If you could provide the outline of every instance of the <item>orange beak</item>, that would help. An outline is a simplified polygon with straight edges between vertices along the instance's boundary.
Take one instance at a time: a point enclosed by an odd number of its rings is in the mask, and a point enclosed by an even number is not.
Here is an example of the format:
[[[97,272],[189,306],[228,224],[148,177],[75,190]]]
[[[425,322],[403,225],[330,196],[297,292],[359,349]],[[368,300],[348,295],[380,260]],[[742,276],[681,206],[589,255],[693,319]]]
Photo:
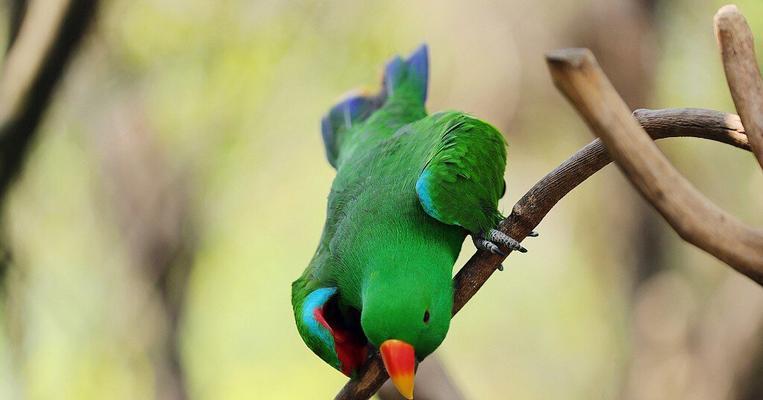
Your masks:
[[[402,396],[409,400],[413,399],[413,395],[415,368],[415,354],[413,346],[400,340],[391,339],[383,342],[380,347],[380,351],[384,365],[394,385]]]

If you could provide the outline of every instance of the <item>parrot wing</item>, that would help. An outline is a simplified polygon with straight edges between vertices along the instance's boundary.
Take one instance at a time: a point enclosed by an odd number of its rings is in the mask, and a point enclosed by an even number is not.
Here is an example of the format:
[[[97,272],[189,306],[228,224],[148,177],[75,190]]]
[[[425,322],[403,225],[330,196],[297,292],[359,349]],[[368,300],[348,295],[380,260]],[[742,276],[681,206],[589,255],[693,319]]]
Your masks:
[[[485,232],[495,227],[502,217],[497,208],[498,201],[505,193],[505,183],[503,178],[506,162],[506,142],[500,133],[491,125],[460,112],[447,112],[431,116],[436,136],[436,141],[416,182],[416,190],[420,203],[427,214],[445,224],[461,226],[472,233]]]

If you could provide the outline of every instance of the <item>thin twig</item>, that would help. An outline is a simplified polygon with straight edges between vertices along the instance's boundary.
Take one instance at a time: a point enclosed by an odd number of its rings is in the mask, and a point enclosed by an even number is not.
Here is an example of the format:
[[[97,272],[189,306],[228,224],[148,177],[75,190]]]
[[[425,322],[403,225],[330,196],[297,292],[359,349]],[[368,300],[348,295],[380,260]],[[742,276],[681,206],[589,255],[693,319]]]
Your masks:
[[[597,139],[582,148],[535,184],[514,206],[512,212],[501,224],[501,231],[521,241],[535,228],[553,207],[569,192],[612,161],[601,141]],[[634,115],[653,139],[659,139],[673,137],[697,137],[729,144],[739,148],[749,150],[744,130],[737,116],[716,111],[697,109],[670,109],[666,110],[637,110]],[[454,279],[455,293],[453,315],[457,313],[483,285],[505,258],[498,255],[479,251],[462,267]],[[388,378],[378,354],[374,355],[366,365],[359,377],[347,383],[335,398],[338,400],[366,399],[372,396]]]
[[[591,52],[586,49],[567,49],[550,53],[546,58],[555,84],[577,110],[594,133],[601,139],[620,168],[635,187],[660,213],[684,240],[709,253],[763,286],[763,230],[747,226],[732,215],[718,207],[704,196],[675,169],[633,117],[625,104],[601,70]]]
[[[721,8],[716,14],[714,20],[714,27],[721,54],[728,85],[737,111],[747,129],[751,146],[759,164],[763,169],[763,83],[754,49],[754,38],[745,18],[734,5],[728,5]]]

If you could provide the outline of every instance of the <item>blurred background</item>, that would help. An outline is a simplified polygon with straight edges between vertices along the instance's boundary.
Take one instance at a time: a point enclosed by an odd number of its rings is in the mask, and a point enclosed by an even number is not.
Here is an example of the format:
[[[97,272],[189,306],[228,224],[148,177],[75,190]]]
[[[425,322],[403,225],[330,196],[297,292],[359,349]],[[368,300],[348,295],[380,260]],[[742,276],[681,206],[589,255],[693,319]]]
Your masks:
[[[377,90],[383,63],[396,53],[407,54],[423,41],[431,46],[429,111],[459,108],[498,126],[509,142],[508,191],[501,204],[505,212],[544,175],[593,137],[552,85],[542,56],[548,49],[589,46],[632,108],[703,107],[733,112],[712,30],[712,17],[723,0],[687,0],[389,1],[288,1],[117,0],[104,2],[90,31],[56,93],[33,148],[3,210],[4,233],[11,259],[4,276],[0,318],[0,399],[331,399],[347,379],[310,353],[294,327],[289,284],[300,275],[316,248],[325,215],[326,198],[334,173],[325,159],[319,132],[319,119],[347,90],[360,87]],[[564,198],[538,228],[542,236],[524,241],[528,254],[511,254],[504,273],[496,274],[455,319],[438,355],[467,399],[763,399],[763,290],[710,256],[686,244],[641,199],[614,166],[609,166]],[[763,176],[751,154],[724,145],[693,139],[670,139],[659,144],[673,162],[711,199],[752,225],[763,226]],[[763,2],[738,0],[758,40],[758,54],[763,54]],[[475,251],[468,240],[456,269]],[[8,9],[3,8],[0,23],[7,24]]]

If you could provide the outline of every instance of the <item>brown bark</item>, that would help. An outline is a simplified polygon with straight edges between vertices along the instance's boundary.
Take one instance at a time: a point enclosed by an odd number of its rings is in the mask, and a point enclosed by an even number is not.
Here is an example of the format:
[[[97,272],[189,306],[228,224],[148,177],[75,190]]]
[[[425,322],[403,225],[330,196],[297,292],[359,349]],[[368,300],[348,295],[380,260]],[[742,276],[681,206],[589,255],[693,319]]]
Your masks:
[[[682,238],[718,258],[758,283],[763,285],[763,230],[747,226],[708,200],[674,168],[636,121],[599,67],[590,51],[583,49],[568,49],[549,53],[547,59],[555,84],[567,97],[596,135],[600,137],[624,174],[648,201],[655,207]]]
[[[759,164],[763,169],[763,82],[755,54],[753,36],[744,16],[740,13],[736,6],[729,5],[721,8],[717,13],[714,20],[715,32],[721,52],[724,68],[731,94],[738,113],[744,125],[747,129],[750,144]]]

